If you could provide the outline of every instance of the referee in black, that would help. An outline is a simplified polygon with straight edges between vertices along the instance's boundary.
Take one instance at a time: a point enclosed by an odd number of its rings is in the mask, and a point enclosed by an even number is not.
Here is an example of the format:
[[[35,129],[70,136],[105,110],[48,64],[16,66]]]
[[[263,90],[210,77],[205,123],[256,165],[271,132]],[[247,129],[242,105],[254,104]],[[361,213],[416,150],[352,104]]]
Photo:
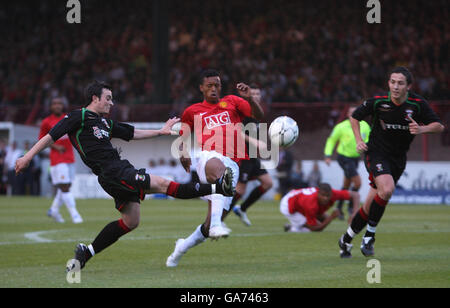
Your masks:
[[[87,86],[85,90],[85,97],[87,101],[87,107],[72,111],[52,128],[49,133],[37,142],[25,155],[16,162],[15,172],[19,174],[25,170],[34,156],[66,134],[84,162],[98,177],[98,182],[106,192],[114,198],[116,208],[121,214],[121,219],[112,222],[105,226],[90,245],[78,244],[75,251],[75,258],[83,269],[86,262],[93,256],[117,241],[120,237],[136,228],[140,220],[140,200],[144,200],[145,194],[152,193],[163,193],[176,198],[185,199],[193,198],[217,193],[232,197],[234,193],[231,170],[226,170],[223,177],[214,184],[203,184],[197,183],[181,184],[167,180],[161,177],[144,173],[145,169],[138,170],[127,160],[122,159],[111,143],[111,138],[119,138],[127,141],[142,139],[147,139],[163,135],[170,135],[172,126],[180,120],[176,118],[169,119],[161,130],[139,130],[128,124],[113,121],[105,118],[113,104],[112,88],[105,83],[96,81]],[[72,270],[76,267],[74,262],[68,270]]]
[[[426,133],[440,133],[445,129],[437,116],[422,97],[410,91],[413,80],[413,76],[406,67],[396,67],[390,72],[388,81],[389,93],[384,96],[376,96],[367,100],[357,108],[350,119],[357,144],[358,153],[365,153],[365,165],[368,172],[371,187],[364,205],[354,216],[350,226],[347,231],[339,240],[341,258],[351,257],[352,239],[357,234],[367,225],[367,230],[362,240],[361,251],[365,256],[374,256],[374,247],[376,228],[395,189],[396,184],[406,167],[406,154],[415,135]],[[360,132],[360,123],[366,116],[372,116],[372,128],[367,145],[362,139]]]

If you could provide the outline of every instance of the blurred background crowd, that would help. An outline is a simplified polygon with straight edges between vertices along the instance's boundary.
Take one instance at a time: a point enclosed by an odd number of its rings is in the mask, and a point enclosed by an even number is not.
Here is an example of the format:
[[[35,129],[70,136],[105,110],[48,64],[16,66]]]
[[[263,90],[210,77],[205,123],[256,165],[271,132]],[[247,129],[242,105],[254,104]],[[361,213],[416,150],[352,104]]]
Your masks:
[[[225,93],[232,92],[235,83],[241,81],[260,85],[265,102],[356,102],[385,90],[386,73],[395,65],[409,66],[416,79],[415,90],[429,100],[445,100],[449,98],[450,75],[448,62],[450,29],[449,10],[439,9],[446,6],[446,0],[422,1],[382,1],[382,23],[376,25],[367,23],[365,1],[346,1],[344,6],[340,1],[262,1],[258,0],[240,1],[169,1],[169,42],[170,102],[175,113],[182,110],[188,105],[201,99],[198,89],[198,74],[203,68],[212,67],[221,70]],[[35,120],[47,115],[49,98],[56,95],[63,95],[68,105],[79,106],[83,104],[83,87],[93,79],[106,80],[114,86],[115,101],[121,105],[158,104],[154,99],[154,83],[152,77],[152,1],[128,0],[126,6],[120,1],[103,2],[98,0],[82,1],[82,24],[68,24],[65,20],[68,9],[58,0],[28,2],[18,6],[16,2],[3,3],[0,13],[0,34],[2,38],[0,53],[0,120],[25,121],[27,117],[18,111],[17,106],[33,106],[37,100],[42,107]],[[123,120],[127,120],[127,112],[122,110]]]
[[[54,96],[62,97],[68,111],[84,105],[83,91],[85,86],[94,79],[106,81],[113,86],[115,107],[110,117],[123,121],[140,122],[162,122],[172,115],[179,115],[188,105],[202,100],[198,87],[200,72],[206,68],[215,68],[221,72],[224,94],[233,94],[236,82],[245,82],[260,87],[268,121],[279,114],[290,115],[300,123],[302,132],[324,128],[329,129],[345,115],[345,106],[386,91],[387,72],[395,66],[407,66],[416,77],[413,90],[431,101],[446,125],[450,122],[450,85],[449,62],[450,21],[448,0],[418,1],[381,1],[381,24],[369,24],[366,19],[367,12],[366,1],[354,0],[339,1],[319,0],[314,1],[280,0],[273,1],[251,0],[204,1],[196,0],[168,0],[168,68],[169,76],[168,103],[162,106],[155,95],[154,44],[154,1],[127,0],[126,4],[122,1],[81,0],[81,24],[69,24],[66,20],[66,0],[30,1],[19,0],[1,3],[0,19],[0,121],[38,125],[49,113],[49,103]],[[291,160],[306,159],[308,150],[312,153],[308,158],[320,159],[323,135],[302,139],[303,157],[288,158],[292,163],[280,166],[280,174],[301,174],[301,163],[293,164]],[[0,144],[0,169],[4,169],[4,181],[9,176],[14,157],[26,151],[27,145],[20,145],[18,151],[5,139]],[[18,190],[32,192],[38,189],[29,181],[21,180]],[[450,135],[448,130],[440,137],[442,146],[450,146]],[[302,179],[297,178],[298,186],[308,182],[306,174]],[[5,191],[5,185],[0,183],[0,191]]]

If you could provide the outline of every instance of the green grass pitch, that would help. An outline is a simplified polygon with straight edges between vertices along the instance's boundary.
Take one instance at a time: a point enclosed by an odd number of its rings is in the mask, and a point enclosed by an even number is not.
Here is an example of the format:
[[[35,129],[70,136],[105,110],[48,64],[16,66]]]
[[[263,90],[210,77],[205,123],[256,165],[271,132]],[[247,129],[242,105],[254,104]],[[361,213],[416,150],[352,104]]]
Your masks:
[[[182,259],[177,268],[166,268],[165,261],[172,251],[177,238],[188,236],[203,220],[206,214],[206,204],[202,201],[147,200],[142,203],[141,214],[142,219],[139,228],[123,237],[116,243],[90,260],[81,274],[81,284],[69,284],[66,280],[65,266],[78,242],[89,244],[105,225],[119,217],[112,200],[77,200],[77,206],[85,221],[79,225],[72,224],[64,206],[61,211],[66,220],[66,224],[57,224],[45,215],[52,200],[41,198],[1,198],[0,205],[0,287],[128,287],[245,288],[354,287],[450,287],[450,206],[389,205],[378,228],[375,257],[381,264],[381,284],[369,284],[366,277],[371,268],[366,267],[368,260],[358,251],[362,236],[357,236],[354,242],[353,258],[345,260],[339,259],[338,239],[347,227],[346,222],[334,220],[324,232],[305,234],[286,234],[282,229],[285,220],[279,211],[277,202],[258,202],[247,212],[253,224],[246,228],[232,212],[226,222],[233,231],[229,238],[213,242],[209,240],[189,251]]]

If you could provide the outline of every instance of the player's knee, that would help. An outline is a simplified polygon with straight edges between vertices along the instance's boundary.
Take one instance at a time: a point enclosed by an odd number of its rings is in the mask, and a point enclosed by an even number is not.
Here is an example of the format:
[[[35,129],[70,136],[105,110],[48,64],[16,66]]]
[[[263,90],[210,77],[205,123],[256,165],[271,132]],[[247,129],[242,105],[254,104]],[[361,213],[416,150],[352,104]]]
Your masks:
[[[130,230],[130,231],[135,229],[139,226],[140,220],[139,218],[135,217],[132,218],[124,219],[123,220],[125,224]]]
[[[215,183],[223,174],[226,168],[224,164],[218,159],[216,158],[212,158],[206,163],[205,168],[206,180],[207,178],[208,183]]]
[[[388,201],[391,197],[392,196],[395,189],[395,186],[390,185],[387,185],[379,187],[377,193],[380,198],[384,200]]]
[[[273,186],[273,182],[270,180],[266,181],[265,181],[261,183],[262,188],[265,192],[266,191],[270,190]]]

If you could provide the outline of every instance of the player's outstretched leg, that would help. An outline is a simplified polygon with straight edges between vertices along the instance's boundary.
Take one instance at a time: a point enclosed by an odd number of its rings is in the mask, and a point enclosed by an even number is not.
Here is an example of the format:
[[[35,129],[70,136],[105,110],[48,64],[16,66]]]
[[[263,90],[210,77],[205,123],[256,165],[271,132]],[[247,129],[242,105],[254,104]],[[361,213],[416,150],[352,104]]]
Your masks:
[[[78,260],[81,270],[91,258],[113,244],[121,237],[138,227],[140,219],[140,204],[136,202],[127,202],[121,209],[122,218],[116,221],[114,221],[106,225],[90,245],[78,244],[76,248],[74,260]],[[67,270],[69,271],[73,269],[68,267]]]
[[[223,176],[216,180],[215,184],[211,184],[191,183],[183,184],[172,182],[157,176],[151,175],[151,190],[164,193],[175,198],[184,199],[190,199],[215,194],[220,194],[229,197],[234,196],[235,188],[233,185],[233,173],[230,168],[226,168],[223,174]]]
[[[205,224],[199,225],[191,235],[185,239],[179,239],[176,241],[175,248],[172,254],[167,258],[166,263],[166,267],[176,267],[178,264],[182,256],[190,249],[202,243],[207,239],[208,235],[207,230],[206,232]]]

